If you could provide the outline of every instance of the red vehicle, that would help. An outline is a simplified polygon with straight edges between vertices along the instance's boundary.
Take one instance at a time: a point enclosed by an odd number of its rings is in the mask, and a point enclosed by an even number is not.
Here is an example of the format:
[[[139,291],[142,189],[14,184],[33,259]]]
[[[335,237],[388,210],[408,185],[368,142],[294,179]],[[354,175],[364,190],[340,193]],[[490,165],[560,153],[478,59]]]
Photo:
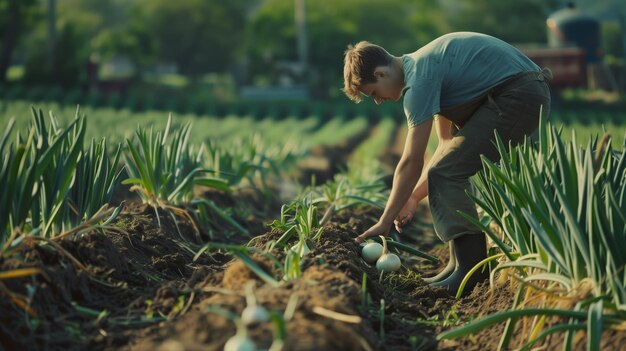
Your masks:
[[[522,51],[540,67],[547,67],[551,69],[554,77],[550,82],[551,89],[560,90],[567,87],[581,87],[586,85],[587,79],[587,63],[585,50],[577,47],[573,47],[555,48],[546,47],[542,48],[522,49]]]

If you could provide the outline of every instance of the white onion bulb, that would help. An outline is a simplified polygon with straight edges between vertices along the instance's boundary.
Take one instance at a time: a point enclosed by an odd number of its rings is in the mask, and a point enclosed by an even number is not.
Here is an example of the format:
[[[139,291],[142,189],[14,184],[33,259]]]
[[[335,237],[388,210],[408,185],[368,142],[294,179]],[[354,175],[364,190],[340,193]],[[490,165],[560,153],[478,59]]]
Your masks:
[[[256,347],[252,340],[248,338],[245,334],[243,335],[238,333],[229,339],[226,343],[224,347],[224,351],[255,351]]]
[[[378,260],[381,256],[383,252],[383,246],[380,244],[375,242],[371,242],[371,243],[366,244],[362,249],[361,253],[363,258],[367,263],[372,264]]]
[[[259,323],[267,321],[269,318],[269,314],[265,308],[261,306],[257,305],[249,305],[242,311],[241,318],[245,325],[249,325],[255,323]]]
[[[398,270],[401,266],[401,262],[398,256],[392,253],[382,255],[377,261],[376,264],[377,271],[390,272]]]
[[[380,236],[382,240],[383,244],[383,250],[382,254],[376,262],[376,267],[378,271],[386,272],[390,272],[398,270],[401,266],[401,262],[398,256],[392,253],[389,253],[386,240],[384,236]]]

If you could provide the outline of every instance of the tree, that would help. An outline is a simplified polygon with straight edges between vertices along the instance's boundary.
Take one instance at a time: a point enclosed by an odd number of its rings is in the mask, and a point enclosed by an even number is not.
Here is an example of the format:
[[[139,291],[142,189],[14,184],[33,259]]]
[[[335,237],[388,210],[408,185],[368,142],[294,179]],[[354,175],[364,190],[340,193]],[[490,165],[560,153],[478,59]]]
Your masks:
[[[307,27],[309,47],[309,61],[312,73],[310,77],[311,89],[314,95],[320,97],[338,95],[343,69],[343,54],[349,44],[364,40],[379,44],[395,55],[414,51],[419,47],[440,34],[442,29],[439,25],[441,17],[435,4],[425,0],[416,1],[390,0],[383,2],[375,0],[316,0],[307,2]],[[275,76],[275,69],[280,61],[297,61],[296,28],[294,17],[294,0],[267,0],[252,17],[246,32],[245,51],[251,65],[250,69],[253,75],[269,77]],[[419,15],[427,13],[432,16]]]
[[[72,22],[65,24],[59,29],[52,53],[49,53],[46,43],[47,37],[41,34],[33,36],[28,43],[25,44],[26,50],[24,61],[25,70],[23,82],[29,84],[43,84],[59,86],[66,88],[74,88],[84,80],[85,71],[85,65],[87,61],[88,53],[84,48],[85,40],[80,32]]]
[[[236,56],[241,40],[245,19],[245,9],[244,0],[232,0],[228,1],[214,0],[137,0],[131,12],[129,25],[135,33],[150,33],[153,42],[150,46],[160,62],[175,64],[181,73],[191,76],[211,72],[223,72],[229,69]]]
[[[474,31],[492,35],[511,43],[517,43],[546,42],[546,20],[549,14],[558,7],[559,0],[509,0],[505,1],[497,0],[460,0],[454,2],[454,14],[450,16],[450,27],[456,31]]]
[[[6,83],[6,73],[11,63],[14,51],[18,44],[19,39],[26,30],[31,27],[41,13],[40,8],[36,0],[0,0],[0,38],[1,42],[0,61],[0,83]]]
[[[72,87],[85,82],[86,64],[92,56],[103,56],[109,54],[106,39],[119,32],[125,30],[130,6],[129,1],[125,0],[112,0],[108,1],[92,0],[55,0],[56,6],[54,25],[55,38],[52,43],[47,33],[52,29],[47,27],[47,21],[43,21],[43,15],[21,41],[19,46],[20,58],[25,67],[23,81],[28,84],[50,84],[68,87]],[[43,14],[44,2],[34,0],[39,4],[38,8]]]

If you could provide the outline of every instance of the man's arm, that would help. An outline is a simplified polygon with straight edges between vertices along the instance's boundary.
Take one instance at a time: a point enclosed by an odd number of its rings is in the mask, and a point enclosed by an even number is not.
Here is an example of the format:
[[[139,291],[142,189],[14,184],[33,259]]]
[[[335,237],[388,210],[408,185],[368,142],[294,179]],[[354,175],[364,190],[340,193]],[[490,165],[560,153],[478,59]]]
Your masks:
[[[432,127],[432,118],[424,122],[413,128],[409,129],[402,156],[395,170],[393,183],[391,193],[385,209],[377,224],[373,226],[364,233],[355,239],[358,242],[362,242],[368,237],[378,235],[387,235],[394,220],[409,198],[420,176],[424,163],[424,155]]]
[[[437,148],[433,155],[430,159],[426,167],[423,168],[421,175],[409,199],[396,218],[394,222],[397,232],[403,232],[402,227],[408,224],[412,219],[417,207],[417,205],[420,201],[428,196],[428,172],[434,160],[438,159],[441,152],[445,149],[444,145],[453,138],[452,131],[452,122],[440,114],[435,119],[436,131],[437,129],[438,143]]]
[[[427,166],[423,170],[420,178],[411,196],[412,200],[417,203],[428,196],[428,171],[432,165],[432,161],[439,158],[438,157],[442,151],[446,142],[452,139],[452,122],[440,114],[435,119],[436,130],[438,137],[438,144],[436,149]]]

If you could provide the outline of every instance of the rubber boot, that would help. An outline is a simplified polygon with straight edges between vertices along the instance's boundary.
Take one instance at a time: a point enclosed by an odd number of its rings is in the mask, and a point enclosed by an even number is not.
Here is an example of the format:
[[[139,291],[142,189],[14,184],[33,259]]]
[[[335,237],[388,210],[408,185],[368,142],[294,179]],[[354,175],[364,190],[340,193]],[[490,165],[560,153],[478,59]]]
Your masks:
[[[450,276],[441,281],[429,284],[432,286],[440,286],[447,287],[449,293],[455,297],[462,281],[467,273],[477,264],[487,257],[486,238],[485,233],[478,233],[476,234],[467,234],[459,237],[452,240],[452,244],[456,255],[456,267]],[[465,286],[463,290],[463,296],[469,294],[477,283],[481,282],[487,279],[489,275],[487,270],[481,268],[472,274]]]
[[[436,275],[432,277],[426,277],[422,279],[428,283],[433,283],[441,281],[445,279],[450,276],[456,267],[456,260],[454,248],[452,241],[448,242],[449,248],[449,261],[445,268],[440,272]]]

